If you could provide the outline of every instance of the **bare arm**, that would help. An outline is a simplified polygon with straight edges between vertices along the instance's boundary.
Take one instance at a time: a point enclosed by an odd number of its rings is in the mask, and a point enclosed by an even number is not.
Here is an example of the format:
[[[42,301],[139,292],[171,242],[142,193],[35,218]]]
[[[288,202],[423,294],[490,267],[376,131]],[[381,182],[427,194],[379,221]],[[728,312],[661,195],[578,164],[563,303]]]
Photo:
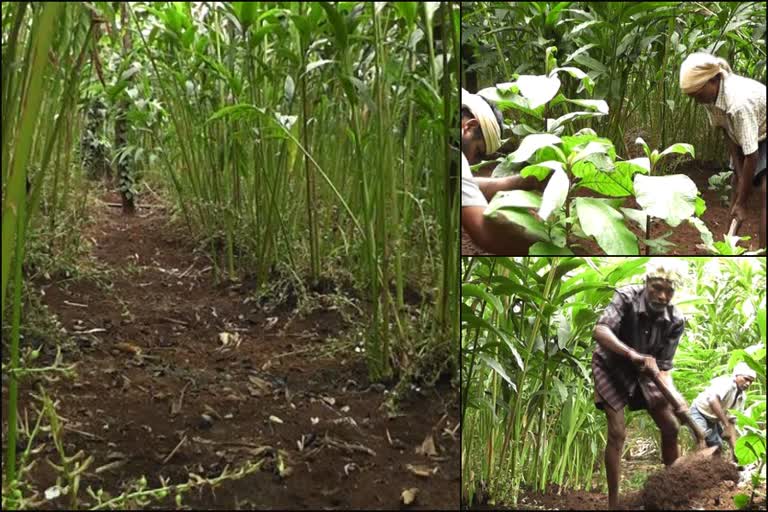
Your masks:
[[[541,182],[536,178],[532,176],[525,178],[518,176],[511,176],[502,178],[488,178],[476,177],[474,178],[483,194],[489,202],[497,192],[517,189],[524,190],[543,190],[547,181]]]
[[[593,332],[593,337],[602,347],[624,358],[631,359],[631,355],[635,351],[629,347],[616,336],[611,329],[604,325],[598,323]]]
[[[461,223],[476,245],[485,251],[496,254],[505,255],[527,255],[530,246],[534,241],[526,237],[521,229],[516,226],[496,222],[483,215],[485,208],[481,206],[469,206],[461,208]]]
[[[724,412],[722,406],[720,399],[716,395],[715,397],[710,398],[708,402],[712,410],[712,411],[723,424],[725,426],[730,424],[727,417]]]

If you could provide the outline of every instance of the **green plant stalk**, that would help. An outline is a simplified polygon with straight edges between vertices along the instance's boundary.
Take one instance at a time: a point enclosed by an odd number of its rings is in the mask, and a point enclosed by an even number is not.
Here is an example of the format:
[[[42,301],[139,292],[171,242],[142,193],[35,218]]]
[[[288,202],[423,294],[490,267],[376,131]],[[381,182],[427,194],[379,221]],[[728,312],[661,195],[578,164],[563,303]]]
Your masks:
[[[16,479],[17,408],[18,400],[18,376],[13,372],[19,368],[19,354],[21,311],[21,290],[23,285],[22,268],[25,237],[26,193],[20,199],[18,206],[17,226],[18,230],[15,247],[14,296],[12,319],[11,346],[11,355],[8,397],[8,431],[6,465],[6,475],[7,481],[13,483]]]
[[[520,380],[521,385],[518,389],[514,407],[511,415],[500,460],[505,460],[504,456],[509,445],[510,438],[510,434],[514,435],[516,440],[518,439],[516,429],[513,433],[513,424],[516,428],[523,390],[522,385],[525,380],[525,376],[529,367],[528,363],[533,353],[533,346],[541,324],[543,313],[543,304],[538,310],[534,325],[529,335],[527,346],[527,355],[521,375]],[[549,300],[553,280],[559,261],[558,256],[551,259],[551,265],[544,291],[544,297]],[[513,491],[516,496],[519,483],[519,476],[516,472],[517,460],[517,443],[515,443],[512,448],[511,460],[513,480]]]
[[[4,312],[6,304],[5,297],[10,276],[11,254],[17,234],[17,219],[21,201],[26,201],[26,169],[34,138],[35,127],[38,121],[42,95],[42,83],[47,67],[47,54],[51,44],[53,32],[53,24],[63,6],[59,4],[44,4],[39,20],[32,27],[30,48],[33,58],[28,69],[30,75],[22,102],[20,123],[13,149],[14,153],[11,170],[3,199],[2,230],[2,287],[0,305],[0,310]],[[4,145],[3,152],[12,150]]]

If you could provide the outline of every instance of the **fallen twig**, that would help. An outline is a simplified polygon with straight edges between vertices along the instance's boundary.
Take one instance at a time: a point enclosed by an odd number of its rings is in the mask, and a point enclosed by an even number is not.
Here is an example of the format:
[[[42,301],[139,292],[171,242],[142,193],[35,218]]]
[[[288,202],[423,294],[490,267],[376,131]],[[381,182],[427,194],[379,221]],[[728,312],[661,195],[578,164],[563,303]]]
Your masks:
[[[187,436],[185,434],[184,436],[181,440],[176,446],[165,458],[162,462],[164,466],[173,456],[178,450],[187,440]]]

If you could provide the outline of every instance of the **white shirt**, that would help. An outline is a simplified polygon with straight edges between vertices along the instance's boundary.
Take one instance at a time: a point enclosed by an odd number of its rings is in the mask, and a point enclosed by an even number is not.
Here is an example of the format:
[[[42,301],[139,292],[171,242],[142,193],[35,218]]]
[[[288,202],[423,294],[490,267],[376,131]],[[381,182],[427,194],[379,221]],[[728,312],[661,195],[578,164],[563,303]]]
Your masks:
[[[738,388],[734,376],[723,376],[712,379],[708,387],[697,396],[692,404],[700,411],[702,415],[714,421],[719,421],[709,404],[709,400],[716,396],[720,399],[721,405],[724,412],[729,409],[742,409],[745,401],[745,392],[738,393]]]
[[[468,161],[462,152],[461,159],[462,183],[462,196],[461,205],[462,207],[471,206],[481,206],[485,207],[489,204],[472,175]]]
[[[745,156],[751,154],[758,150],[758,142],[766,140],[766,86],[759,82],[748,78],[733,74],[729,75],[720,81],[720,89],[714,105],[704,105],[707,112],[712,126],[724,128],[729,138],[741,147]]]

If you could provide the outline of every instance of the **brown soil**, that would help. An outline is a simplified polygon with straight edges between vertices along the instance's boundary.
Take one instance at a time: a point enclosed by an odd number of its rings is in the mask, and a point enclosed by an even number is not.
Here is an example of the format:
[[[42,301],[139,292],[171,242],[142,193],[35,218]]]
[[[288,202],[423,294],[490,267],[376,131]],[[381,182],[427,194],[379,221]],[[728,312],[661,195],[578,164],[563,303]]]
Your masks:
[[[402,490],[419,488],[414,508],[457,509],[459,502],[459,467],[458,404],[455,391],[442,380],[435,388],[418,389],[402,400],[400,414],[391,416],[381,406],[390,391],[368,380],[364,356],[348,349],[329,356],[327,338],[340,335],[348,326],[334,306],[326,305],[301,318],[292,318],[288,306],[266,312],[248,297],[248,282],[214,285],[206,258],[196,253],[183,231],[171,227],[161,209],[143,210],[136,217],[122,217],[119,209],[101,206],[85,237],[93,239],[92,257],[114,270],[105,286],[93,280],[61,279],[37,283],[44,302],[70,336],[63,352],[65,362],[77,362],[78,377],[44,384],[66,426],[63,438],[68,455],[82,450],[96,459],[82,477],[80,506],[94,503],[84,490],[89,486],[117,495],[144,474],[151,487],[159,485],[161,475],[174,483],[186,482],[190,473],[215,478],[228,464],[231,470],[248,461],[265,460],[261,471],[237,481],[226,481],[214,490],[184,495],[184,504],[197,509],[276,508],[280,509],[399,508]],[[40,493],[56,483],[56,474],[42,458],[60,462],[51,441],[47,441],[29,478]],[[34,422],[34,381],[21,385],[19,413]],[[420,455],[414,451],[431,435],[439,455]],[[3,374],[3,446],[7,430],[7,383]],[[239,347],[232,339],[225,348],[218,339],[221,332],[240,334]],[[40,359],[45,364],[52,363],[56,347],[44,345]],[[413,474],[406,466],[424,466],[434,473],[426,477]],[[48,508],[67,508],[64,496],[47,503]],[[279,457],[292,473],[282,478],[278,473]],[[112,461],[123,461],[118,467],[98,472],[94,470]],[[172,496],[154,506],[173,507]]]
[[[715,241],[722,241],[730,226],[731,219],[728,214],[729,207],[721,202],[716,191],[709,190],[708,179],[713,175],[724,170],[714,162],[694,160],[681,163],[674,172],[688,175],[696,184],[706,204],[707,208],[701,218],[712,233]],[[673,255],[688,255],[707,254],[705,250],[696,246],[702,243],[700,234],[694,227],[686,222],[675,228],[671,228],[658,219],[651,225],[651,238],[659,237],[671,230],[673,233],[666,239],[674,244],[666,254]],[[758,249],[759,217],[761,209],[760,189],[753,188],[748,203],[748,211],[753,212],[753,216],[744,221],[739,231],[739,236],[751,236],[750,241],[741,241],[740,246],[753,250]],[[578,255],[604,254],[595,241],[571,238],[568,246]],[[488,254],[481,251],[463,231],[462,234],[462,255]],[[576,192],[576,197],[603,197],[587,189],[581,189]],[[630,221],[627,226],[642,240],[645,236],[644,231]],[[625,201],[624,208],[639,208],[633,197]],[[640,254],[645,254],[645,244],[638,242]]]
[[[619,500],[621,510],[735,510],[733,497],[739,493],[750,494],[751,488],[737,488],[738,472],[734,466],[718,457],[703,460],[692,454],[669,468],[663,467],[649,476],[642,490],[622,493]],[[501,505],[491,506],[486,504],[471,506],[473,510],[608,510],[608,494],[594,488],[592,491],[564,489],[552,483],[544,493],[522,489],[516,506]],[[751,510],[765,510],[765,494],[759,493]],[[630,470],[625,461],[622,465],[622,475],[621,490],[628,487],[626,479]],[[652,468],[658,465],[639,461],[634,470]]]

